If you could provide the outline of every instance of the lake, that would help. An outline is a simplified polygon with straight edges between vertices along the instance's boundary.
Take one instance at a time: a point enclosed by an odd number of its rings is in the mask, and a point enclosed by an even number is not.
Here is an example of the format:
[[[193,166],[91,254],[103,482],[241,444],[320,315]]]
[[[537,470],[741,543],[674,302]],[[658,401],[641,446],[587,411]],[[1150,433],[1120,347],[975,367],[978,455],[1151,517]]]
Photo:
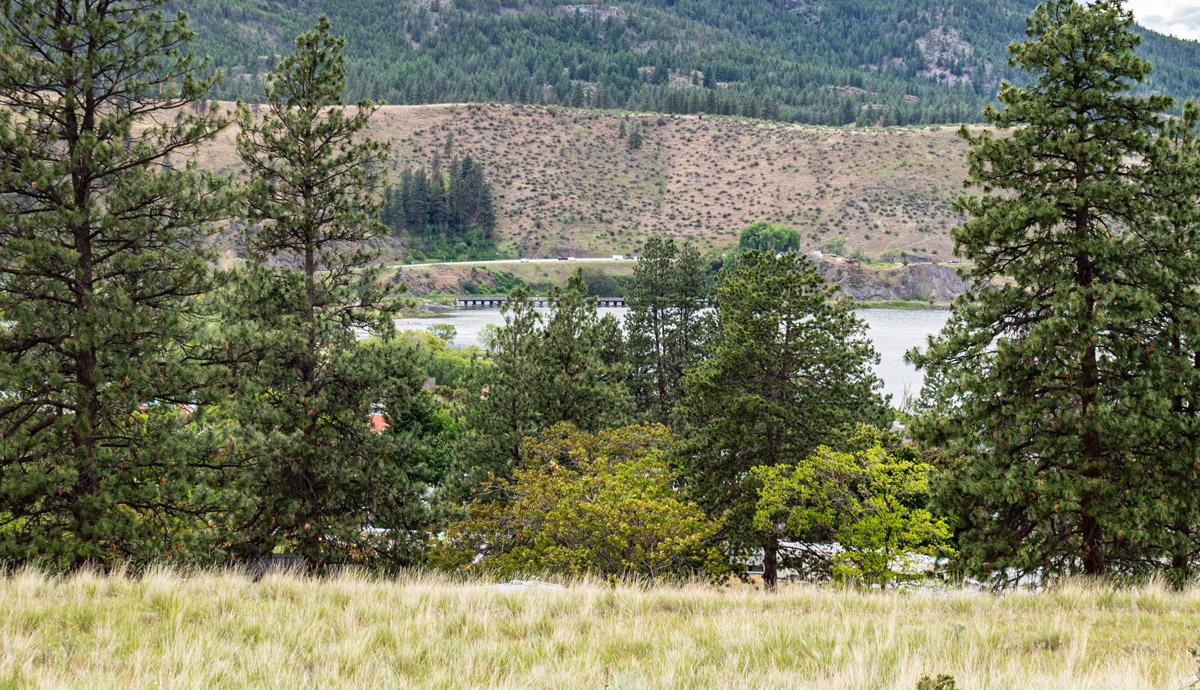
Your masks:
[[[921,389],[922,375],[904,361],[903,356],[908,349],[925,346],[927,336],[938,332],[948,319],[949,310],[910,310],[865,308],[855,312],[867,323],[868,333],[882,361],[876,366],[876,372],[884,384],[884,392],[892,395],[892,404],[898,406],[906,395],[914,395]],[[403,330],[424,330],[434,324],[450,324],[458,331],[452,346],[465,347],[479,344],[479,333],[487,325],[503,325],[503,319],[499,309],[462,309],[433,317],[403,318],[396,321],[397,327]],[[627,309],[600,309],[601,315],[610,313],[622,320]]]

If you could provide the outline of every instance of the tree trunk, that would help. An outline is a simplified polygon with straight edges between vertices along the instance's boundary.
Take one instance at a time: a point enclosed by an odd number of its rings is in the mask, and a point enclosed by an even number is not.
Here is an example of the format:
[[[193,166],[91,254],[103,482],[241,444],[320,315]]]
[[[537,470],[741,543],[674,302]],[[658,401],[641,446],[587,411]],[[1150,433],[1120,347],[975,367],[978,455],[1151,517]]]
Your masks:
[[[765,590],[773,591],[776,588],[778,579],[778,550],[779,546],[778,537],[773,533],[766,533],[764,541],[763,572],[762,577]]]
[[[1081,530],[1084,574],[1097,578],[1104,575],[1105,567],[1102,541],[1103,533],[1096,511],[1094,494],[1091,488],[1085,488],[1080,498]],[[1082,355],[1081,368],[1081,388],[1080,392],[1081,416],[1085,424],[1091,424],[1091,409],[1096,400],[1100,384],[1098,358],[1094,336]],[[1087,429],[1083,439],[1083,466],[1081,475],[1088,483],[1100,478],[1103,451],[1100,437],[1095,429]],[[1091,334],[1095,323],[1095,297],[1090,291],[1093,281],[1092,263],[1088,251],[1080,251],[1076,258],[1077,279],[1078,285],[1087,291],[1087,309],[1083,332]],[[1082,209],[1076,216],[1076,232],[1082,240],[1087,234],[1088,218],[1087,209]]]

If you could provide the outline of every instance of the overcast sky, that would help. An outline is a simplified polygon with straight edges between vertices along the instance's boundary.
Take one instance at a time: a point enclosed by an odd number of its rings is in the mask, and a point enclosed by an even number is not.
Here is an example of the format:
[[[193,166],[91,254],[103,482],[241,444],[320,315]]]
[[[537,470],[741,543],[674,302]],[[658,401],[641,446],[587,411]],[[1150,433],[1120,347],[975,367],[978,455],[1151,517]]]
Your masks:
[[[1147,28],[1182,38],[1200,40],[1200,0],[1127,0],[1126,7],[1132,11],[1138,23]]]

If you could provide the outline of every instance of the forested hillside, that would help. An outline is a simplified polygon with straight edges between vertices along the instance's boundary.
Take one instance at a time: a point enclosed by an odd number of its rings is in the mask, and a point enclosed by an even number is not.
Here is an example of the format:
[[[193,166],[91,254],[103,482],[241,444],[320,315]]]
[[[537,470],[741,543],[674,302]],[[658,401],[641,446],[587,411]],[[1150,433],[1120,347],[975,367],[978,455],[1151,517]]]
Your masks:
[[[370,98],[396,104],[479,102],[554,104],[660,112],[730,114],[814,124],[919,124],[977,121],[1001,78],[1018,79],[1006,63],[1004,46],[1024,37],[1024,18],[1035,3],[1030,0],[964,0],[951,4],[929,0],[633,0],[610,5],[558,5],[552,0],[195,0],[174,5],[189,12],[198,31],[197,50],[210,53],[229,76],[216,95],[260,100],[263,76],[291,49],[293,37],[309,29],[320,12],[328,13],[336,31],[347,36],[347,100]],[[1200,45],[1144,31],[1143,53],[1155,67],[1145,87],[1185,98],[1200,94]]]

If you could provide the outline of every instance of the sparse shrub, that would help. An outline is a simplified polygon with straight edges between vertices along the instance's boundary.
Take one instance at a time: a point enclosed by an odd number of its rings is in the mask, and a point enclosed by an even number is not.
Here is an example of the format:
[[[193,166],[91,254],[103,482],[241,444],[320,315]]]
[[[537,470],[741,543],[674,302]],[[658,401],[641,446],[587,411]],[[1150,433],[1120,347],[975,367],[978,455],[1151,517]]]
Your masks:
[[[935,679],[929,676],[925,676],[919,680],[915,690],[958,690],[953,676],[946,674],[939,674]]]

